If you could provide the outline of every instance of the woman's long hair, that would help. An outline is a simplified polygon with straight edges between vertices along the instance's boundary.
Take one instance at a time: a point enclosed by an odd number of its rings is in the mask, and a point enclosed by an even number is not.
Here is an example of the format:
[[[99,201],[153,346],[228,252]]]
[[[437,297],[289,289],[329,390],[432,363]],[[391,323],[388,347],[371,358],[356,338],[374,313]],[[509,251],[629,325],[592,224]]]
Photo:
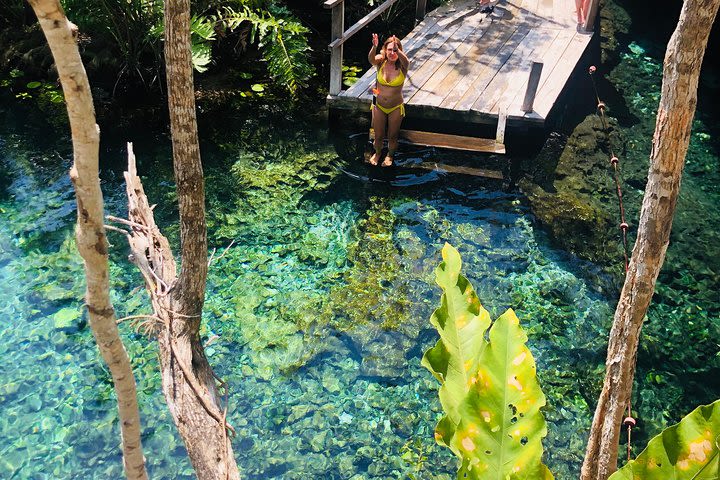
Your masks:
[[[386,46],[394,41],[392,35],[384,41],[381,49],[381,53],[383,57],[383,62],[387,61]],[[395,67],[403,72],[403,74],[407,75],[407,72],[403,69],[399,59],[395,61]],[[401,42],[398,38],[396,42],[396,47],[398,50],[403,51]]]

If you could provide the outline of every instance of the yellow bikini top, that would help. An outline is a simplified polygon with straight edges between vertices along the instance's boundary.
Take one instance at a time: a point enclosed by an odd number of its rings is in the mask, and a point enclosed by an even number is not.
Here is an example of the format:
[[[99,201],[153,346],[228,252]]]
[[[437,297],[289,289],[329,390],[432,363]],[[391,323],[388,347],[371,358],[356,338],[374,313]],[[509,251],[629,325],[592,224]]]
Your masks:
[[[383,69],[387,61],[385,61],[377,71],[377,82],[381,85],[394,87],[403,86],[406,76],[401,69],[397,77],[395,77],[392,81],[388,82],[384,79]]]

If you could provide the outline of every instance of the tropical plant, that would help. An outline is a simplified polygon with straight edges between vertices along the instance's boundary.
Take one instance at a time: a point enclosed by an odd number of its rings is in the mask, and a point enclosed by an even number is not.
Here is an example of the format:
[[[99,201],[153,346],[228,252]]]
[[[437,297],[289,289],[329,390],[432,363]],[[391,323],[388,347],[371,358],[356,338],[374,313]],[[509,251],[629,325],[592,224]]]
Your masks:
[[[669,427],[652,439],[638,457],[610,476],[610,480],[664,480],[668,479],[685,480],[718,480],[719,475],[720,404],[720,399],[709,405],[698,407],[677,424]]]
[[[436,345],[425,352],[421,363],[440,381],[439,397],[446,415],[439,421],[435,433],[436,441],[452,450],[461,461],[457,478],[478,479],[507,479],[518,478],[549,479],[554,478],[542,461],[542,440],[547,434],[546,423],[539,409],[547,403],[537,380],[535,362],[525,343],[527,339],[514,312],[510,308],[491,325],[490,315],[482,306],[471,284],[461,273],[461,258],[456,249],[447,243],[442,250],[443,261],[435,272],[437,284],[443,289],[440,306],[432,315],[430,321],[441,335]]]
[[[294,96],[300,88],[306,86],[308,80],[314,73],[312,65],[308,61],[307,53],[310,49],[304,34],[309,33],[308,29],[295,20],[290,11],[286,8],[270,3],[266,10],[262,9],[255,10],[245,5],[238,10],[228,6],[222,7],[217,15],[212,16],[216,23],[229,30],[234,31],[247,22],[250,27],[249,39],[251,43],[257,43],[267,64],[268,73],[282,84]]]
[[[63,0],[62,4],[69,18],[78,25],[81,35],[80,40],[86,65],[93,70],[103,70],[117,72],[113,92],[124,78],[139,80],[140,84],[150,87],[158,81],[162,70],[162,32],[163,4],[162,0],[100,0],[96,2],[88,2],[80,0]]]
[[[435,433],[436,441],[452,450],[461,461],[457,479],[553,479],[552,473],[540,462],[543,453],[542,440],[547,434],[546,422],[539,410],[545,405],[545,398],[537,381],[534,358],[524,343],[528,340],[511,308],[491,324],[489,313],[483,308],[471,284],[461,273],[461,258],[456,249],[447,243],[442,250],[443,261],[435,271],[436,281],[443,291],[441,305],[429,319],[441,335],[437,344],[425,352],[422,363],[440,381],[439,398],[446,415],[438,422]],[[651,440],[646,448],[638,457],[610,476],[609,480],[717,480],[720,476],[720,399],[711,405],[701,406]]]

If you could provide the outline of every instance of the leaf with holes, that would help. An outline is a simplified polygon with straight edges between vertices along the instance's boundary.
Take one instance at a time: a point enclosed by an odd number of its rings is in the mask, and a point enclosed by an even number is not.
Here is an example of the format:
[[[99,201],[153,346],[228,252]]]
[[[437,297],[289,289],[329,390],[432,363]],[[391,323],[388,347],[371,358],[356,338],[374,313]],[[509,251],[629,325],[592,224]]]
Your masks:
[[[709,405],[698,407],[677,424],[669,427],[649,442],[645,450],[635,459],[613,474],[609,480],[632,480],[636,479],[651,480],[675,479],[680,480],[717,480],[720,476],[719,468],[720,408],[720,399]]]
[[[546,402],[537,380],[535,362],[525,343],[527,339],[514,312],[509,310],[495,321],[489,331],[489,342],[485,340],[485,333],[490,325],[489,315],[481,304],[468,280],[460,273],[461,261],[458,252],[447,243],[442,251],[443,261],[436,271],[436,281],[444,290],[440,306],[433,314],[430,321],[437,329],[441,337],[437,344],[424,354],[423,363],[441,383],[439,395],[441,403],[447,415],[437,424],[435,436],[438,443],[448,446],[461,460],[458,479],[534,479],[545,480],[554,478],[542,461],[542,439],[547,435],[547,427],[540,410]]]
[[[442,250],[443,261],[435,271],[436,282],[443,290],[440,307],[432,314],[430,322],[438,330],[440,337],[436,345],[425,352],[422,363],[442,384],[439,390],[440,401],[448,418],[441,420],[436,431],[438,442],[450,445],[444,438],[448,440],[452,437],[453,427],[460,422],[460,406],[475,379],[473,375],[477,371],[480,356],[487,343],[483,336],[490,323],[489,313],[483,308],[469,281],[460,273],[461,261],[459,253],[450,244],[446,244]]]
[[[541,462],[543,453],[542,440],[547,434],[547,426],[540,409],[547,403],[537,380],[535,362],[531,353],[525,344],[527,338],[511,308],[495,321],[489,332],[490,343],[482,353],[474,384],[460,407],[461,419],[452,441],[453,450],[461,453],[462,464],[457,478],[480,479],[552,479],[552,474]]]

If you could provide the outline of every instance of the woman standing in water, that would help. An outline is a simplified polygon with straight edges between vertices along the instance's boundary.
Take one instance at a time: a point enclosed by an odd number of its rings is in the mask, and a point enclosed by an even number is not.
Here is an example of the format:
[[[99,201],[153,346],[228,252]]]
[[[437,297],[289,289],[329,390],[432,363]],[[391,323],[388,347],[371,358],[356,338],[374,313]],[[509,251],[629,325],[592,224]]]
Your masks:
[[[399,129],[405,112],[402,90],[407,73],[409,64],[408,58],[403,51],[400,41],[393,35],[386,39],[379,54],[376,53],[379,42],[377,34],[372,34],[372,46],[368,54],[368,61],[377,68],[372,111],[372,125],[375,134],[374,145],[375,151],[369,161],[373,165],[379,165],[384,139],[387,134],[388,141],[388,152],[381,164],[383,167],[392,166],[394,153],[397,149]]]

